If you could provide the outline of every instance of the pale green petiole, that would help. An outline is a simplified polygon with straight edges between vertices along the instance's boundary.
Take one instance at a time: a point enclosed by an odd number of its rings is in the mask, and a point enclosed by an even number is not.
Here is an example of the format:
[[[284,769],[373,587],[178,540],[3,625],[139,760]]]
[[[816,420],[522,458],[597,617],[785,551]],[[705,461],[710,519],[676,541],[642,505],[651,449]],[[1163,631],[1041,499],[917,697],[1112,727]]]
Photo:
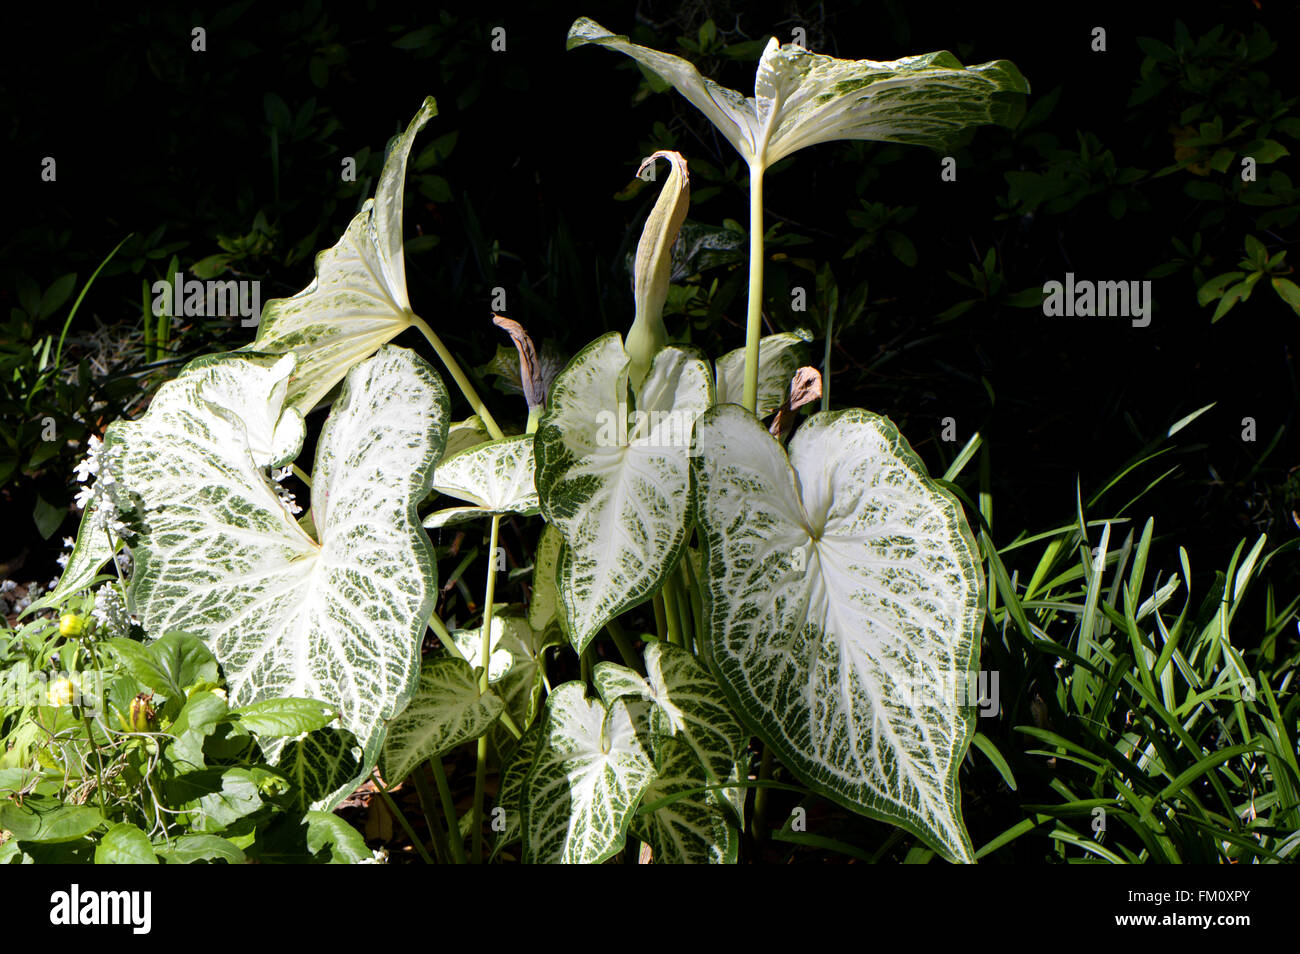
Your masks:
[[[500,514],[493,514],[491,519],[490,540],[488,552],[489,557],[481,634],[481,642],[479,691],[481,695],[489,691],[489,665],[491,650],[491,628],[496,578],[496,563],[495,554],[498,546]],[[486,777],[487,737],[486,733],[478,739],[472,822],[472,861],[476,864],[481,863],[483,844],[482,826],[484,793]]]
[[[750,167],[750,223],[749,278],[746,347],[744,375],[743,405],[752,412],[756,410],[757,404],[762,309],[764,232],[763,227],[763,177],[764,169],[762,163],[752,163]]]
[[[505,436],[455,358],[428,324],[417,315],[410,314],[412,326],[418,329],[430,343],[466,399],[494,439],[500,440]]]

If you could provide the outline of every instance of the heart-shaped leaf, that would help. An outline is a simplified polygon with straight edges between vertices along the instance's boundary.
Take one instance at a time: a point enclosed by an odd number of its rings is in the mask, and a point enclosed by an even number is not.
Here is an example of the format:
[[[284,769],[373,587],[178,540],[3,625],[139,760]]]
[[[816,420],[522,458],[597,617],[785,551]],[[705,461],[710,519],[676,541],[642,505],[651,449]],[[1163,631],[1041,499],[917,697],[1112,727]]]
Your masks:
[[[547,699],[546,716],[535,760],[526,778],[523,799],[524,863],[564,863],[599,864],[616,854],[625,843],[627,827],[638,802],[653,777],[653,764],[638,738],[626,702],[617,699],[608,709],[600,700],[586,698],[584,685],[573,681],[557,688]]]
[[[744,757],[749,735],[736,717],[713,676],[692,652],[656,640],[648,644],[644,653],[646,677],[615,663],[598,663],[593,673],[593,681],[606,704],[632,695],[651,703],[648,728],[658,763],[659,739],[671,738],[682,743],[702,764],[693,774],[705,780],[699,784],[723,784],[739,778],[738,764]],[[744,790],[737,788],[723,791],[738,821],[743,816]],[[678,763],[673,773],[683,774]]]
[[[593,43],[625,53],[669,83],[705,114],[751,166],[764,168],[806,146],[833,140],[858,139],[919,144],[940,149],[965,127],[986,123],[1014,124],[1019,116],[1020,94],[1028,92],[1028,84],[1013,64],[1001,60],[967,67],[946,51],[885,62],[844,60],[809,52],[800,46],[770,40],[757,67],[753,98],[717,85],[684,59],[640,46],[584,17],[570,27],[567,48]]]
[[[859,409],[814,415],[795,433],[788,455],[753,416],[736,405],[718,405],[698,421],[696,471],[699,527],[705,543],[705,653],[735,709],[808,786],[866,814],[894,822],[924,838],[949,859],[971,861],[974,854],[962,822],[957,772],[974,730],[974,711],[958,695],[977,666],[984,587],[973,539],[956,500],[927,477],[923,466],[890,421]]]
[[[480,695],[478,681],[471,666],[462,658],[442,657],[426,661],[421,672],[419,687],[407,708],[390,722],[381,760],[383,777],[389,785],[400,783],[425,760],[439,757],[460,744],[483,736],[504,710],[503,701],[492,691]]]
[[[475,506],[451,508],[433,513],[423,521],[426,528],[435,528],[469,519],[513,512],[526,515],[537,514],[539,503],[534,478],[534,439],[532,434],[485,442],[444,458],[438,465],[434,478],[434,489],[440,493],[468,501]]]
[[[504,809],[504,826],[494,840],[492,852],[494,860],[502,849],[521,837],[522,799],[524,784],[533,763],[541,736],[542,725],[538,724],[527,730],[505,757],[502,765],[499,790],[495,806]]]
[[[298,359],[295,375],[289,380],[288,405],[307,413],[358,363],[413,324],[405,277],[402,232],[403,193],[408,155],[417,132],[438,112],[435,101],[428,97],[405,131],[390,143],[374,198],[365,203],[336,245],[316,257],[316,279],[294,297],[266,303],[255,340],[246,350],[278,354],[293,352]]]
[[[311,504],[319,541],[307,536],[280,500],[254,448],[275,444],[264,439],[278,431],[275,415],[257,404],[293,369],[292,355],[276,361],[237,353],[201,359],[160,389],[142,420],[112,425],[106,442],[121,447],[120,508],[139,534],[131,547],[136,563],[128,598],[150,632],[180,629],[202,637],[224,666],[232,707],[286,695],[320,700],[341,711],[341,729],[360,744],[352,772],[362,777],[377,756],[386,724],[408,701],[417,681],[420,641],[436,598],[435,568],[429,541],[419,524],[415,506],[427,495],[446,431],[448,400],[443,384],[428,364],[408,350],[389,346],[351,370],[317,445]],[[340,764],[345,754],[330,747],[295,754],[312,774]],[[322,792],[318,799],[325,805],[340,792]]]
[[[104,835],[96,847],[94,856],[95,864],[158,864],[158,859],[147,835],[136,826],[128,823],[119,823],[110,828]]]
[[[711,374],[706,363],[691,353],[671,346],[658,351],[631,408],[628,389],[629,360],[618,333],[608,333],[583,349],[557,378],[536,437],[537,471],[536,483],[546,520],[560,531],[565,543],[559,561],[559,589],[569,637],[579,653],[610,618],[652,597],[680,557],[692,519],[688,459],[692,423],[712,402]]]

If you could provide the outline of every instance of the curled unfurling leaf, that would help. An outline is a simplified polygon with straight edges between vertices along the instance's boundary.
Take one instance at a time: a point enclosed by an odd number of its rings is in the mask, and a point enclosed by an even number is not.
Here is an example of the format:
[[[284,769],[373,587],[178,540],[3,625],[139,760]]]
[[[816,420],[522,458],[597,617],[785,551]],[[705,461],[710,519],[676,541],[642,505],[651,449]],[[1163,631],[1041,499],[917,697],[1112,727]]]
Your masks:
[[[543,374],[537,352],[531,339],[522,326],[517,322],[499,315],[493,314],[493,323],[507,332],[510,336],[519,354],[521,386],[530,412],[545,406],[547,382]]]
[[[635,320],[626,338],[625,347],[631,362],[630,371],[633,386],[641,386],[655,354],[668,342],[662,316],[671,278],[671,249],[689,208],[689,175],[685,159],[677,152],[659,150],[644,160],[638,171],[638,176],[658,158],[666,158],[671,164],[670,175],[648,217],[639,242],[634,269]]]

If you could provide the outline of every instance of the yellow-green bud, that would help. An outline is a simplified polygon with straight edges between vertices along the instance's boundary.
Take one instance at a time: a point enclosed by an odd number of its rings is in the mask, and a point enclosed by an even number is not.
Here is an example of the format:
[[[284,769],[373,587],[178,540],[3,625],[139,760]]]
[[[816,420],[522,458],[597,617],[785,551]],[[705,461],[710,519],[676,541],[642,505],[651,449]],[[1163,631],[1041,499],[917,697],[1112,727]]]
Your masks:
[[[81,635],[84,631],[86,622],[84,617],[74,613],[65,613],[60,617],[59,626],[59,632],[64,637],[73,637]]]
[[[130,706],[130,731],[142,733],[151,731],[153,721],[155,717],[155,710],[151,703],[152,693],[141,693],[132,699]]]

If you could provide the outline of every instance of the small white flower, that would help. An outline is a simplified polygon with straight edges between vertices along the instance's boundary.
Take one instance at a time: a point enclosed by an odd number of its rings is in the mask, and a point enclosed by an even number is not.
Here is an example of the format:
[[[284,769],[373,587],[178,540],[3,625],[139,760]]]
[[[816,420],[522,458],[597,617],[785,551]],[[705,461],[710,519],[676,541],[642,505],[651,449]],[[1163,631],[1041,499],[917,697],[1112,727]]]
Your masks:
[[[87,456],[75,466],[77,481],[81,483],[86,483],[90,477],[99,474],[102,443],[97,436],[91,434],[87,446]]]
[[[95,496],[94,488],[90,484],[80,488],[74,501],[76,508],[84,510],[88,504],[93,500]]]

